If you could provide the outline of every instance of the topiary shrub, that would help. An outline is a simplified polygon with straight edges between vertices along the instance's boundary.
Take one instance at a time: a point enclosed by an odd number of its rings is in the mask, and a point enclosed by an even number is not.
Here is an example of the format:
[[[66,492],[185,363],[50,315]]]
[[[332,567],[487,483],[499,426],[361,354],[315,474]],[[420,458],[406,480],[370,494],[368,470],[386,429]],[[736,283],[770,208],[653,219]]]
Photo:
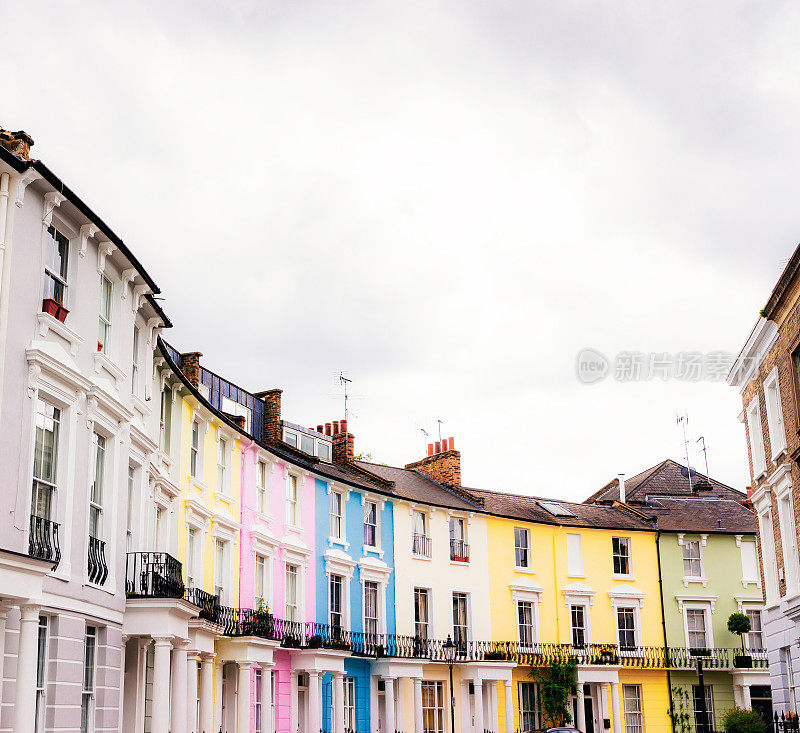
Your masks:
[[[727,627],[730,632],[739,636],[741,641],[743,654],[745,653],[744,638],[744,634],[745,634],[751,631],[751,623],[749,619],[745,614],[739,613],[732,613],[729,617],[727,623]]]
[[[766,730],[764,721],[760,714],[752,710],[748,710],[739,708],[732,708],[725,713],[722,720],[722,726],[725,733],[765,733]]]

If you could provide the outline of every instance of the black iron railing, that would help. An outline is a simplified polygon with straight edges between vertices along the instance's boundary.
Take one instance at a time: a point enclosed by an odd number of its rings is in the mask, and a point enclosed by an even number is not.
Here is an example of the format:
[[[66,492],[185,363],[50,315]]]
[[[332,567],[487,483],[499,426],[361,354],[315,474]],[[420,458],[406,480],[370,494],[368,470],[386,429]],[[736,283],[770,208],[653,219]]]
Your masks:
[[[218,614],[219,600],[218,596],[212,594],[197,588],[187,588],[184,597],[187,602],[191,603],[199,608],[198,618],[214,623]]]
[[[128,552],[126,558],[126,596],[133,598],[183,598],[185,591],[182,575],[182,563],[167,553],[163,552]]]
[[[105,542],[94,537],[90,536],[88,546],[88,578],[90,582],[102,586],[105,582],[108,576],[108,569],[105,556]]]
[[[454,561],[468,562],[470,549],[468,544],[462,540],[454,539],[450,539],[450,559]]]
[[[413,554],[424,557],[431,557],[431,540],[427,535],[414,533],[412,537],[412,550]]]
[[[783,712],[779,713],[775,712],[773,715],[772,724],[773,733],[796,733],[800,732],[800,720],[796,712]]]
[[[30,515],[29,545],[29,556],[52,562],[52,571],[59,565],[61,555],[59,539],[59,524],[35,515]]]

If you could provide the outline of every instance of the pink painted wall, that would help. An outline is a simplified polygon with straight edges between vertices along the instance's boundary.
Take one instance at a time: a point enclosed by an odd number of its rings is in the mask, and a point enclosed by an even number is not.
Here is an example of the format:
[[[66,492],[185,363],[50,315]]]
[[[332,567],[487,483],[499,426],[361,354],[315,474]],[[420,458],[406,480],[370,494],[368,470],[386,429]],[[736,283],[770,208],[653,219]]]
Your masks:
[[[270,610],[276,617],[283,618],[285,609],[284,586],[285,581],[284,554],[281,544],[286,532],[285,526],[286,508],[286,466],[276,462],[268,473],[267,484],[269,521],[265,523],[256,512],[256,475],[257,453],[255,446],[243,447],[242,453],[241,488],[241,541],[239,591],[239,602],[241,607],[254,607],[255,553],[250,531],[257,524],[269,531],[277,541],[278,548],[272,562],[272,602]],[[299,538],[311,552],[305,570],[305,596],[303,602],[306,620],[314,622],[315,618],[316,599],[314,546],[315,528],[315,482],[313,476],[307,476],[303,483],[301,494],[301,516],[304,530]],[[293,540],[297,538],[297,534],[291,531],[290,535]]]

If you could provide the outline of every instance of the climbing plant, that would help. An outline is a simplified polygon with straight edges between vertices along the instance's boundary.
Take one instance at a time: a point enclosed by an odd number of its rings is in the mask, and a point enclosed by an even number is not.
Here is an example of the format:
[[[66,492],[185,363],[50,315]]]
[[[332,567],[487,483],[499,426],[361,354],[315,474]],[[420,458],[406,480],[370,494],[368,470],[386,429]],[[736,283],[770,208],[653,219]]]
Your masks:
[[[538,699],[543,728],[563,726],[572,722],[572,716],[570,708],[570,696],[577,694],[577,661],[574,657],[567,660],[553,662],[549,666],[541,668],[533,668],[529,674],[538,682],[539,693]]]
[[[673,704],[670,714],[672,725],[673,733],[694,733],[693,716],[693,701],[690,707],[690,693],[685,687],[673,686],[671,692],[672,692]]]

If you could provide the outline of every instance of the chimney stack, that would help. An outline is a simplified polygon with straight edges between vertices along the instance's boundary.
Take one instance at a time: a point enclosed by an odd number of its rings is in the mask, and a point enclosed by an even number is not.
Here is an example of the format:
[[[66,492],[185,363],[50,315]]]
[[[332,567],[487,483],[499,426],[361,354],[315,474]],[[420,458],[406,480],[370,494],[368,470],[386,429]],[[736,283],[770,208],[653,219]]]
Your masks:
[[[34,141],[28,134],[23,131],[19,131],[13,132],[0,129],[0,146],[17,157],[23,160],[31,160],[30,153],[30,148],[34,145]]]
[[[618,476],[619,488],[619,499],[622,504],[626,503],[626,495],[625,474],[621,472]]]
[[[188,352],[181,354],[180,369],[195,389],[199,389],[200,358],[204,355],[200,352]]]
[[[332,458],[335,464],[349,464],[354,462],[354,437],[351,433],[347,432],[347,420],[333,422]]]
[[[405,469],[416,469],[428,476],[435,481],[453,490],[461,491],[460,452],[454,449],[454,441],[452,437],[428,445],[428,455],[421,460],[406,465]]]
[[[281,400],[282,390],[278,389],[269,390],[255,393],[256,397],[263,400],[265,405],[263,421],[263,442],[270,444],[274,444],[282,439],[281,424]]]

